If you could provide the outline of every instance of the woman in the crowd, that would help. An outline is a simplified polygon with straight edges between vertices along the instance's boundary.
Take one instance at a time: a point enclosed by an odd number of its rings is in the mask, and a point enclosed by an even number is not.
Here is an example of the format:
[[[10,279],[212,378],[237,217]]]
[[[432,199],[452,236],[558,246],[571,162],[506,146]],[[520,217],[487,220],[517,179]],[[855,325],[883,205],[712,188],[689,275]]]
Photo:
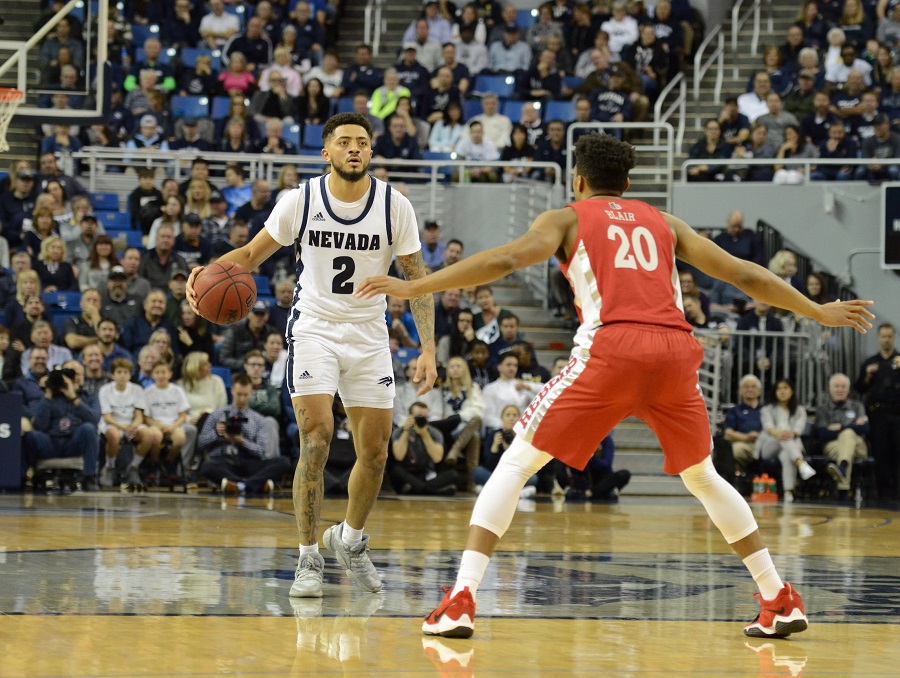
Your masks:
[[[230,96],[229,109],[227,115],[216,123],[216,138],[222,139],[225,135],[225,127],[235,118],[240,118],[244,123],[245,132],[250,141],[254,142],[258,140],[260,136],[259,126],[255,122],[249,112],[247,102],[244,95],[240,93],[236,93]]]
[[[181,225],[184,215],[184,202],[180,195],[175,195],[168,198],[163,205],[162,214],[152,223],[146,244],[148,250],[155,248],[157,234],[161,225],[168,225],[172,227],[176,236],[181,233]]]
[[[700,159],[716,161],[726,160],[731,154],[730,146],[722,140],[720,123],[716,118],[711,118],[706,121],[704,128],[704,136],[697,141],[691,148],[688,155],[689,159]],[[724,179],[725,164],[705,164],[689,166],[686,179],[690,182],[706,182]]]
[[[183,366],[182,377],[179,382],[187,397],[190,407],[187,417],[189,422],[201,429],[206,418],[212,411],[226,406],[228,401],[225,385],[221,377],[211,373],[212,364],[207,353],[200,351],[193,351],[186,356]]]
[[[284,346],[284,337],[283,333],[277,332],[271,332],[266,338],[263,351],[263,356],[266,361],[266,369],[269,381],[273,386],[280,387],[284,384],[285,380],[286,368],[288,353]]]
[[[783,68],[783,57],[781,52],[777,46],[771,45],[764,48],[763,61],[763,70],[754,72],[750,78],[746,89],[747,93],[753,90],[753,83],[756,76],[759,72],[764,72],[768,74],[771,82],[771,91],[779,93],[783,97],[792,89],[793,85],[791,74],[788,69]]]
[[[25,315],[24,306],[27,299],[32,296],[40,296],[41,292],[40,280],[35,270],[22,270],[16,276],[16,293],[15,297],[9,301],[4,311],[4,320],[3,325],[10,328],[19,322],[25,319]]]
[[[73,266],[66,261],[67,255],[66,247],[62,239],[54,235],[43,240],[40,247],[40,253],[34,263],[34,269],[40,279],[42,292],[71,291],[79,291],[78,281]]]
[[[510,144],[501,150],[501,160],[507,162],[516,160],[533,161],[536,151],[528,142],[528,130],[519,123],[514,123],[510,138]],[[513,167],[508,166],[503,168],[503,176],[504,182],[510,182],[514,179],[522,176],[527,177],[531,169],[525,165]]]
[[[330,100],[324,95],[322,82],[317,78],[311,78],[306,84],[305,91],[296,100],[295,119],[302,124],[323,124],[330,115]]]
[[[868,41],[874,37],[874,29],[872,23],[863,6],[862,0],[845,0],[842,16],[838,27],[842,29],[846,37],[847,43],[855,46],[858,52],[863,52]]]
[[[66,242],[79,238],[81,235],[81,218],[86,214],[92,212],[91,199],[85,195],[77,195],[72,198],[70,203],[72,214],[70,219],[61,223],[57,222],[58,229],[60,237]],[[97,230],[98,234],[104,232],[100,224],[98,223]]]
[[[447,375],[442,392],[444,406],[443,419],[432,423],[445,433],[445,441],[447,452],[443,460],[445,464],[456,465],[461,456],[466,462],[467,474],[465,478],[466,488],[471,491],[474,487],[472,475],[479,462],[481,443],[480,432],[485,408],[481,390],[478,385],[473,383],[466,360],[460,356],[450,357],[447,366]]]
[[[205,219],[211,216],[212,212],[210,204],[210,197],[211,191],[207,181],[200,179],[192,179],[188,187],[187,198],[184,214],[197,214],[201,219]]]
[[[91,247],[88,262],[79,272],[79,286],[82,291],[89,288],[105,290],[110,269],[120,264],[112,241],[106,234],[97,236]]]
[[[413,115],[412,104],[410,97],[400,97],[397,102],[396,108],[392,114],[385,119],[384,124],[385,129],[389,128],[390,122],[394,116],[400,116],[405,122],[407,133],[411,136],[416,139],[420,147],[426,147],[431,128],[429,124],[423,120]]]
[[[835,300],[834,296],[829,294],[827,282],[824,276],[817,272],[810,272],[807,276],[804,294],[805,296],[816,303],[823,304],[829,303]]]
[[[776,154],[776,159],[796,158],[815,158],[819,156],[818,148],[801,136],[799,128],[795,125],[789,123],[784,130],[784,142]],[[806,171],[803,165],[784,165],[776,164],[772,183],[779,184],[803,184],[806,180]]]
[[[206,54],[199,54],[196,59],[194,69],[185,69],[179,79],[178,88],[180,96],[206,96],[219,90],[217,77],[212,68],[212,58]]]
[[[882,43],[879,43],[875,57],[875,61],[872,74],[873,86],[883,92],[891,91],[892,74],[895,68],[890,47]]]
[[[439,364],[446,366],[452,357],[460,356],[468,360],[470,351],[470,345],[475,340],[474,317],[472,310],[460,310],[457,315],[455,324],[451,329],[450,333],[440,338],[437,349],[437,360]]]
[[[229,119],[224,127],[223,134],[218,145],[218,150],[222,152],[231,153],[251,153],[253,145],[250,135],[248,132],[246,119],[236,116]],[[255,122],[251,121],[251,125],[256,128]]]
[[[774,158],[777,151],[767,139],[767,129],[765,125],[757,121],[752,124],[750,138],[744,143],[736,146],[732,154],[732,160]],[[768,165],[755,165],[749,166],[731,165],[725,177],[738,181],[771,181],[773,177],[773,168]]]
[[[792,251],[784,249],[779,251],[770,259],[768,268],[773,273],[802,293],[804,290],[804,284],[797,275],[798,265],[796,256]]]
[[[54,218],[53,212],[48,207],[36,207],[32,214],[31,225],[31,229],[23,233],[23,243],[27,251],[33,258],[37,256],[41,250],[42,243],[48,238],[59,235],[57,228],[57,223]]]
[[[201,352],[209,355],[213,353],[214,343],[207,321],[192,310],[188,301],[183,300],[180,307],[180,321],[176,324],[177,334],[176,346],[178,354],[186,356],[193,352]],[[187,366],[183,365],[183,374]]]
[[[218,81],[222,89],[230,96],[240,95],[242,97],[250,96],[256,88],[256,78],[247,68],[248,63],[244,54],[236,51],[229,54],[229,61],[227,70],[221,73],[218,77]]]
[[[755,445],[755,453],[758,458],[765,460],[777,457],[781,463],[782,477],[782,488],[784,492],[784,503],[791,503],[794,499],[793,495],[798,474],[805,481],[815,475],[815,471],[804,458],[804,449],[800,438],[807,422],[806,410],[798,404],[793,384],[787,379],[781,379],[776,382],[760,414],[762,429]]]
[[[67,200],[62,185],[57,180],[50,180],[45,187],[44,192],[53,196],[55,200],[53,209],[54,219],[61,224],[72,219],[72,211],[71,206]]]
[[[281,166],[277,179],[276,186],[276,196],[275,201],[277,202],[289,191],[298,187],[300,182],[297,168],[292,165],[286,164]]]
[[[805,44],[812,46],[819,50],[824,50],[828,42],[827,37],[828,29],[828,25],[820,15],[817,0],[806,0],[797,15],[795,25],[798,25],[803,31]]]
[[[452,152],[461,138],[464,129],[462,108],[458,101],[451,101],[444,110],[443,118],[435,123],[429,136],[428,146],[431,151],[438,152]]]

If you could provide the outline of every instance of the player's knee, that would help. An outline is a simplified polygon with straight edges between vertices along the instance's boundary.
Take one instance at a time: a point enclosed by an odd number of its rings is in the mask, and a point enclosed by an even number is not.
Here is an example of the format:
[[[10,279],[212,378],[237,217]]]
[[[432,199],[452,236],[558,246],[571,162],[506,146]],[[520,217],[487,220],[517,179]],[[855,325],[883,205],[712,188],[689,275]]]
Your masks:
[[[685,485],[692,494],[696,494],[695,490],[701,490],[717,480],[721,478],[715,469],[711,457],[707,457],[702,461],[686,469],[679,474]]]

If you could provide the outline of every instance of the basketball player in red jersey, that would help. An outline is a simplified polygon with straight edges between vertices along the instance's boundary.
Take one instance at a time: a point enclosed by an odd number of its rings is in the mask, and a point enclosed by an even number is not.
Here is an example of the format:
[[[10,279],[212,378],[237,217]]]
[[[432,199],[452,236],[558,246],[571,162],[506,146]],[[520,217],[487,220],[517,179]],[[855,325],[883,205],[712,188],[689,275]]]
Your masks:
[[[517,438],[505,453],[475,504],[457,582],[423,624],[425,634],[469,638],[474,630],[475,596],[494,548],[511,523],[520,493],[527,479],[555,457],[576,468],[583,468],[601,441],[624,418],[635,415],[645,421],[660,439],[667,473],[680,475],[688,490],[702,502],[711,519],[747,567],[760,589],[761,612],[743,631],[751,637],[783,637],[806,630],[808,623],[799,594],[779,577],[748,505],[734,488],[716,473],[712,463],[709,420],[696,377],[703,353],[683,315],[676,257],[745,291],[751,298],[813,318],[826,326],[850,326],[863,333],[872,326],[869,300],[815,304],[762,266],[736,258],[695,233],[687,224],[642,202],[621,197],[629,186],[628,173],[635,163],[632,147],[607,135],[593,134],[580,137],[576,146],[577,162],[573,179],[576,203],[540,215],[525,235],[508,244],[475,255],[422,279],[406,282],[384,277],[368,279],[355,292],[362,297],[379,294],[404,297],[487,283],[556,255],[574,290],[581,320],[567,367],[538,394],[516,424]]]

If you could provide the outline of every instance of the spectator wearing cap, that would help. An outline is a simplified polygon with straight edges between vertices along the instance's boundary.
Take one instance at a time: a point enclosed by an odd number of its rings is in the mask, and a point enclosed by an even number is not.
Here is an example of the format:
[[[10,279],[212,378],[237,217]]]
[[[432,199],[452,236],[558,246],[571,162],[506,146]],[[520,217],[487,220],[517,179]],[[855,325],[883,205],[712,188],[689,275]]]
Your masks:
[[[415,47],[417,54],[417,61],[423,65],[431,73],[440,66],[442,61],[441,48],[442,43],[434,39],[429,37],[429,30],[428,23],[423,17],[415,21],[413,26],[414,32],[411,38],[404,40],[404,50],[409,47]]]
[[[861,157],[875,160],[900,157],[900,135],[892,131],[887,115],[879,113],[873,121],[874,135],[863,142],[861,148]],[[853,177],[858,180],[867,180],[871,182],[878,182],[886,180],[893,181],[900,181],[900,166],[893,164],[885,164],[877,162],[871,164],[858,166]]]
[[[219,363],[237,373],[242,372],[246,354],[252,350],[264,351],[266,337],[277,330],[268,323],[269,314],[268,305],[264,300],[257,300],[247,318],[239,323],[233,325],[226,331],[225,336],[220,345],[219,358]]]
[[[227,240],[233,221],[228,214],[228,204],[220,191],[215,191],[210,196],[210,208],[211,212],[210,216],[203,220],[201,231],[209,241],[212,248],[217,242]]]
[[[170,224],[161,224],[157,232],[155,247],[145,253],[139,271],[141,276],[149,281],[151,288],[160,289],[166,289],[170,275],[173,269],[188,269],[187,264],[183,258],[174,251],[175,238],[175,230]]]
[[[200,122],[198,118],[193,116],[185,116],[176,127],[180,127],[180,133],[176,132],[176,138],[170,145],[170,150],[193,150],[199,152],[213,151],[212,145],[202,135],[200,129]]]
[[[171,272],[168,285],[168,293],[166,297],[165,319],[174,327],[180,324],[181,318],[181,305],[186,297],[186,285],[189,274],[187,269],[174,268]],[[173,339],[177,335],[171,335]]]
[[[416,46],[411,43],[406,43],[396,66],[399,83],[410,91],[411,99],[417,102],[422,98],[429,89],[430,73],[417,60],[417,53]]]
[[[70,262],[81,269],[88,264],[90,257],[91,251],[98,234],[98,221],[96,215],[90,211],[81,216],[79,224],[80,232],[80,237],[65,242]]]
[[[111,267],[106,282],[106,289],[101,292],[101,317],[113,320],[118,328],[122,327],[140,312],[140,303],[138,297],[129,294],[127,289],[128,285],[128,277],[124,267],[120,265]]]
[[[814,112],[815,82],[815,73],[808,69],[802,69],[797,77],[797,85],[784,99],[784,110],[794,115],[796,119],[801,121],[807,116]]]
[[[529,70],[532,57],[532,50],[527,44],[521,41],[520,28],[515,24],[507,24],[504,29],[502,41],[492,43],[489,52],[489,70],[496,74],[515,74]]]
[[[126,148],[134,150],[153,150],[168,151],[169,147],[168,142],[161,133],[156,117],[148,113],[141,117],[139,123],[139,129],[126,144]]]
[[[441,233],[439,224],[435,221],[431,220],[426,220],[421,236],[422,253],[425,265],[432,269],[439,267],[444,259],[445,244],[440,241]]]
[[[186,216],[182,224],[181,233],[176,237],[174,249],[186,262],[189,271],[200,265],[206,265],[211,255],[211,243],[209,239],[202,235],[202,221],[199,215],[191,213]]]
[[[149,343],[150,337],[155,331],[162,329],[168,332],[171,337],[178,337],[175,329],[165,318],[167,299],[163,288],[152,290],[143,301],[143,311],[126,322],[122,328],[120,343],[127,350],[134,354]]]
[[[0,191],[0,226],[4,235],[9,240],[9,230],[18,217],[32,213],[35,206],[35,199],[38,193],[35,172],[29,168],[23,168],[16,171],[12,184],[12,190]],[[9,244],[14,247],[18,245],[18,238]]]

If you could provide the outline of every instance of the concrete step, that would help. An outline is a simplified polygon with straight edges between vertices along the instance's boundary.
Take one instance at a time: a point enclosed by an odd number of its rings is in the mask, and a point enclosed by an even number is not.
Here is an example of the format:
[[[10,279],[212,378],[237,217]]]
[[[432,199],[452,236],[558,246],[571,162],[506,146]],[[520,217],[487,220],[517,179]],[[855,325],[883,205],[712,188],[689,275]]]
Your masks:
[[[624,496],[691,496],[681,480],[677,476],[657,475],[632,475],[629,484],[619,492]],[[625,468],[617,465],[616,468]]]
[[[660,450],[653,451],[624,449],[616,442],[614,465],[615,469],[627,469],[635,476],[643,476],[647,475],[656,476],[664,474],[663,469],[664,458]]]

